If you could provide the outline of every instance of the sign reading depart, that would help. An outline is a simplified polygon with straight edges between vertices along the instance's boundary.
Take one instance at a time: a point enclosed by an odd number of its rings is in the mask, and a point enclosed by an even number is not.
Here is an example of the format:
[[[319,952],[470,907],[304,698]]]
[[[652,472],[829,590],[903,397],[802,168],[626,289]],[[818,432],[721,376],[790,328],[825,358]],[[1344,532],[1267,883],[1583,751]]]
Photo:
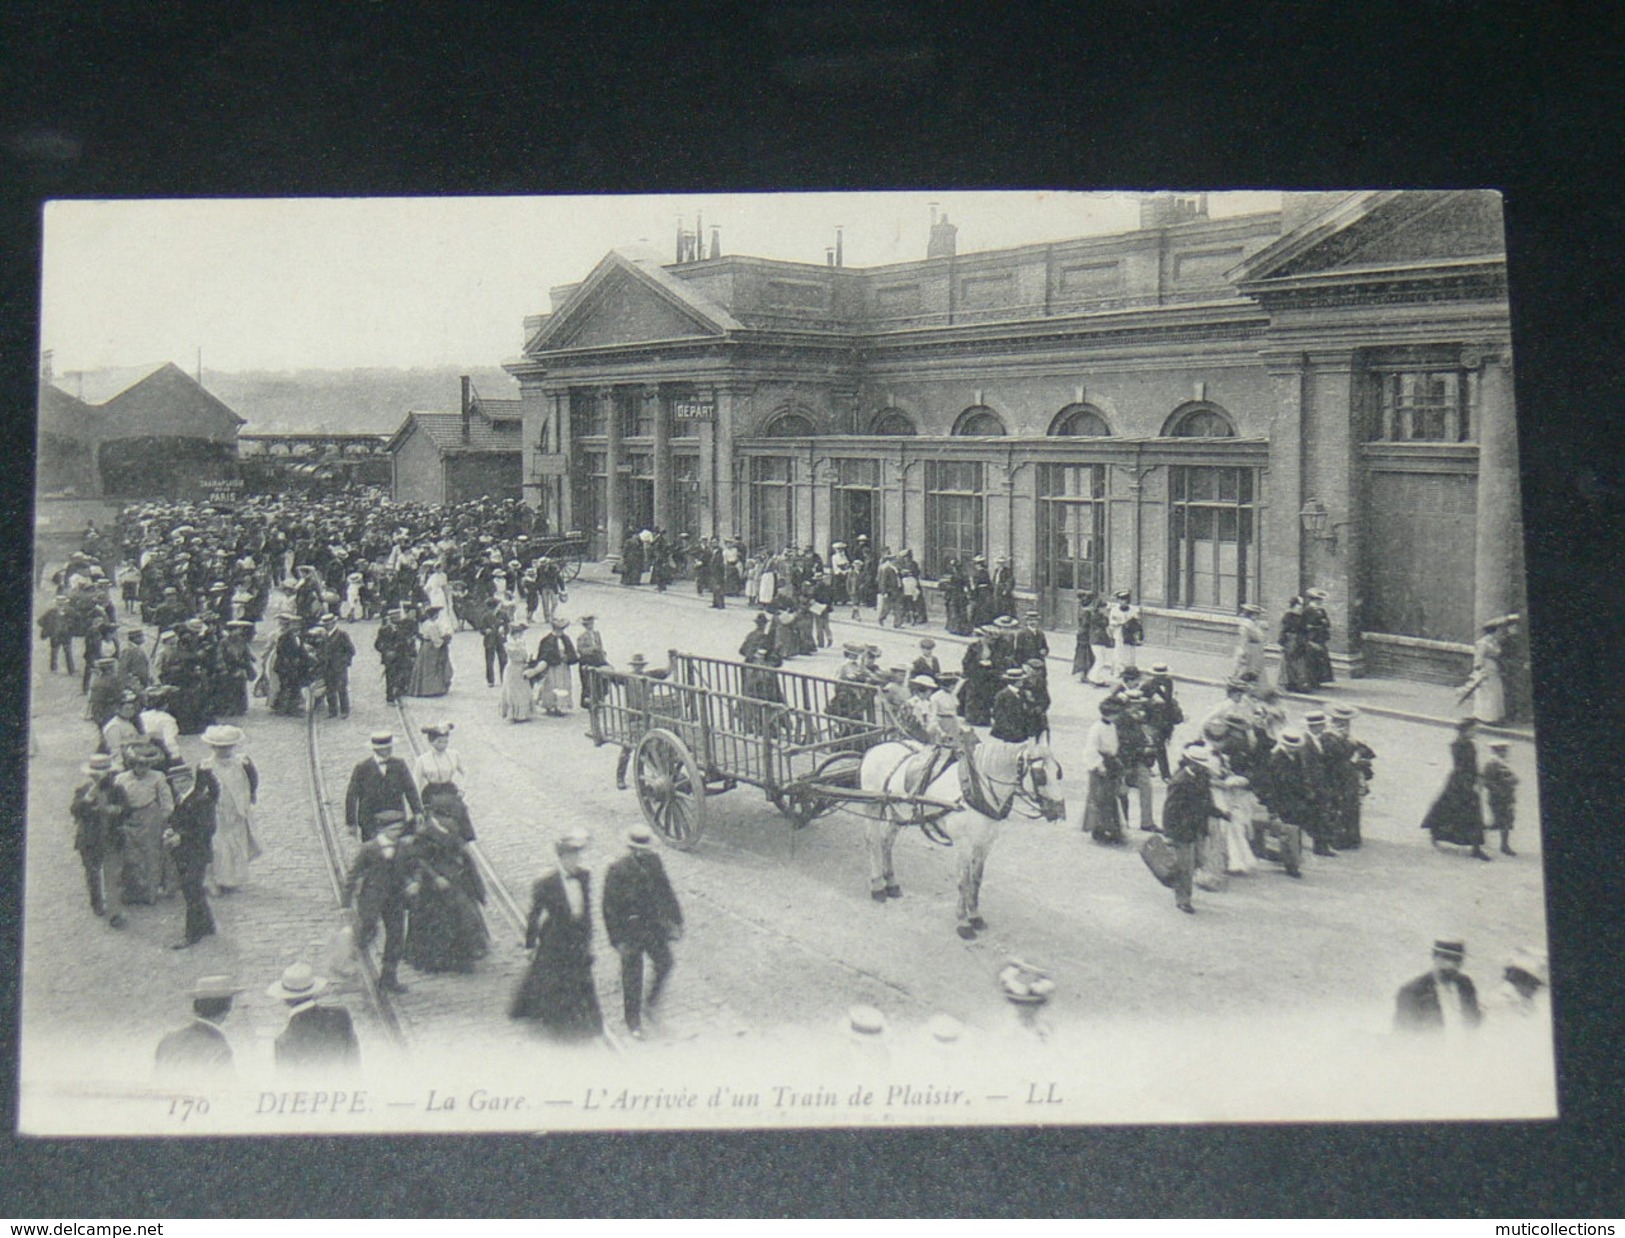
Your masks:
[[[673,403],[673,415],[676,420],[714,421],[715,405],[713,401],[680,400]]]
[[[534,459],[533,475],[539,477],[546,477],[563,476],[567,474],[567,458],[562,454],[539,454]]]

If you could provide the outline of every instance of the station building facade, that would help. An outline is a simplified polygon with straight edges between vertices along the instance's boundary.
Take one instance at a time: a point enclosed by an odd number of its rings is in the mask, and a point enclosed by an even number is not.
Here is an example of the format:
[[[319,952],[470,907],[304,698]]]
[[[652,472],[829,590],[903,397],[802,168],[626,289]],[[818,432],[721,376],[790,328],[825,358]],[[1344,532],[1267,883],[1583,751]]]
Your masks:
[[[580,283],[553,291],[554,312],[527,319],[524,355],[505,366],[521,384],[525,494],[553,527],[587,531],[595,556],[615,554],[625,534],[651,525],[697,537],[738,536],[752,549],[870,539],[878,547],[913,548],[930,579],[953,557],[1010,558],[1021,594],[1056,629],[1073,627],[1079,590],[1133,590],[1153,643],[1213,651],[1232,648],[1238,606],[1257,601],[1274,619],[1306,587],[1327,589],[1341,671],[1460,681],[1479,622],[1522,608],[1521,525],[1500,199],[1483,191],[1286,195],[1283,211],[1213,220],[1186,199],[1152,198],[1135,232],[960,255],[951,223],[937,222],[926,260],[863,269],[718,255],[675,263],[614,250]]]

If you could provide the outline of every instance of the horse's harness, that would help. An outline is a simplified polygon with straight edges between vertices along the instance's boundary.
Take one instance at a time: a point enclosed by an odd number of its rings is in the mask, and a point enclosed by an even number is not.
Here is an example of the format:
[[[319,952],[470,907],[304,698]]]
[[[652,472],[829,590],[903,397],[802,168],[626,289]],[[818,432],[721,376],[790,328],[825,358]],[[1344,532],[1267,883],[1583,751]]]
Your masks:
[[[917,824],[926,840],[944,846],[953,846],[953,840],[937,823],[950,812],[970,808],[996,821],[1006,819],[1020,802],[1039,809],[1037,793],[1026,786],[1027,774],[1032,773],[1037,784],[1043,773],[1041,759],[1036,765],[1025,750],[1018,754],[1015,779],[1011,780],[998,779],[981,770],[967,752],[935,745],[929,750],[917,748],[910,751],[887,773],[882,786],[888,786],[910,761],[923,754],[926,758],[914,790],[901,795],[885,801],[885,810],[889,812],[893,804],[903,802],[911,804],[914,810],[911,819],[892,818],[902,825]],[[929,799],[921,795],[943,773],[955,764],[959,765],[962,795],[954,802]],[[1009,788],[1011,793],[1001,808],[994,803],[995,788]],[[1022,811],[1018,815],[1029,820],[1040,820],[1044,814]],[[921,809],[942,808],[942,812],[929,815]]]

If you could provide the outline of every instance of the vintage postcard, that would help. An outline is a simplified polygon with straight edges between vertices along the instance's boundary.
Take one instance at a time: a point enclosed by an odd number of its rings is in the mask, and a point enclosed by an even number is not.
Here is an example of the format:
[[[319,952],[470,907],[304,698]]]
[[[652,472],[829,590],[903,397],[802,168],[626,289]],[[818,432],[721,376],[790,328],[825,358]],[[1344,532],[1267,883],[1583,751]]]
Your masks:
[[[31,1136],[168,1135],[1555,1118],[1540,812],[1527,650],[1514,369],[1500,196],[1449,191],[783,194],[593,198],[59,201],[45,207],[19,1128]]]

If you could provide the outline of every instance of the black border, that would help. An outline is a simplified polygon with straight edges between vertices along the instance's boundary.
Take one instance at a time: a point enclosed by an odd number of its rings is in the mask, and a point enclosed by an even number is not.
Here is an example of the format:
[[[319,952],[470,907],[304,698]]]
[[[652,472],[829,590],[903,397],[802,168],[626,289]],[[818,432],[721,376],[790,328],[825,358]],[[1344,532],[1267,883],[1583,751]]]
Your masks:
[[[0,494],[4,580],[27,580],[32,449],[40,202],[51,197],[243,196],[859,188],[1252,188],[1489,187],[1505,190],[1559,1037],[1562,1120],[1535,1124],[1121,1128],[284,1140],[6,1142],[0,1157],[0,1215],[23,1216],[543,1215],[1472,1216],[1547,1219],[1625,1215],[1618,1174],[1621,785],[1616,754],[1625,591],[1621,409],[1621,13],[1618,5],[1449,3],[1210,6],[1172,2],[966,5],[930,0],[800,0],[793,4],[444,5],[350,0],[262,8],[121,0],[105,4],[15,3],[0,10],[4,253],[0,311],[3,458],[16,464]],[[0,721],[0,873],[21,874],[28,590],[0,590],[0,690],[11,707]],[[5,1061],[14,1063],[21,883],[9,881],[0,911],[9,950],[0,968]],[[7,1066],[2,1122],[15,1125],[15,1080]]]

